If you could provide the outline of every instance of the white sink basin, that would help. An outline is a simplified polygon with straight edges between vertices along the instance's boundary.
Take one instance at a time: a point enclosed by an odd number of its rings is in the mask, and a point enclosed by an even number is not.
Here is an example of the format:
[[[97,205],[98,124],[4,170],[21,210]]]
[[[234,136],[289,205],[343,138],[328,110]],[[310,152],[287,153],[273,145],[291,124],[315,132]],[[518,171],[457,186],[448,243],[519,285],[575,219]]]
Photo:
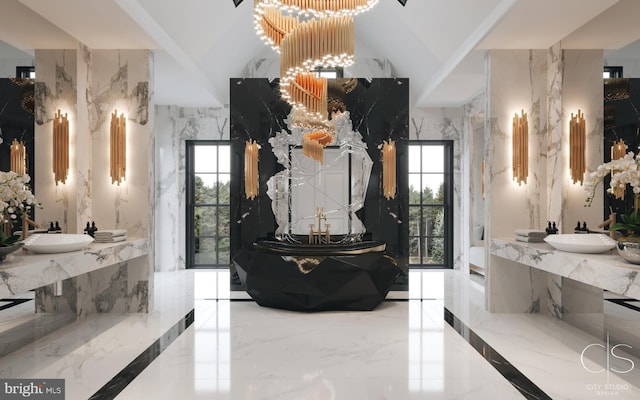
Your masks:
[[[569,252],[580,253],[601,253],[610,250],[616,246],[616,241],[612,239],[608,236],[603,234],[552,234],[545,237],[543,240],[556,249]]]
[[[82,234],[36,234],[29,237],[23,241],[23,247],[35,253],[58,253],[75,251],[80,250],[94,241],[94,238],[88,235]]]

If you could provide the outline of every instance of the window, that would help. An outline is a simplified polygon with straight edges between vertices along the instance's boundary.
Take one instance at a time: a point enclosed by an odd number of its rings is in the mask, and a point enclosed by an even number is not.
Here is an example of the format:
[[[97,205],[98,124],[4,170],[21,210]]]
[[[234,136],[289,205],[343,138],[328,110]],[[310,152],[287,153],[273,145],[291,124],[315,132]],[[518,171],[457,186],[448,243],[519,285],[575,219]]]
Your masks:
[[[614,78],[622,78],[623,76],[623,67],[621,66],[604,66],[603,74],[603,78],[605,79]]]
[[[230,143],[226,141],[187,141],[187,238],[187,268],[210,267],[229,267],[230,260]]]
[[[452,268],[452,226],[451,203],[453,182],[452,177],[452,141],[412,141],[409,146],[409,266],[445,268]]]
[[[33,66],[17,66],[16,69],[16,78],[26,78],[35,79],[36,76],[35,71],[35,67]]]

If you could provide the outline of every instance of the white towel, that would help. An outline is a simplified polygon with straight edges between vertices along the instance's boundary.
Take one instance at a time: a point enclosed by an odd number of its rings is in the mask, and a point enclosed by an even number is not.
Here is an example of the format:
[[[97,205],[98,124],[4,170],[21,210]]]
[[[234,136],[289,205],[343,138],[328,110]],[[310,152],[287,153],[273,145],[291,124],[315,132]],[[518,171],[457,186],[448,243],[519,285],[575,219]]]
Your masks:
[[[109,238],[95,238],[95,242],[98,243],[109,243],[125,241],[127,240],[127,235],[119,235],[121,236],[117,236]]]
[[[515,229],[515,234],[520,236],[542,238],[546,237],[548,234],[544,231],[532,229]]]
[[[544,241],[544,237],[530,236],[516,235],[515,237],[516,241],[534,243],[539,243]]]
[[[99,238],[110,238],[114,237],[125,236],[127,232],[126,230],[122,229],[114,229],[110,230],[99,230],[94,233],[94,238],[98,239]]]

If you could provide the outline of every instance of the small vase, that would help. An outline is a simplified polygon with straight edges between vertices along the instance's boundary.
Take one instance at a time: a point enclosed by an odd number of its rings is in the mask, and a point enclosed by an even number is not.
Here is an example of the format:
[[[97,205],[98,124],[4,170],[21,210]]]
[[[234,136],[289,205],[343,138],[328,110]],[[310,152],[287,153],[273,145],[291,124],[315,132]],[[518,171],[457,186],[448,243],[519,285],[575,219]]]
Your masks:
[[[17,250],[21,247],[22,247],[22,243],[18,243],[20,244],[15,244],[8,246],[0,246],[0,262],[4,260],[8,254],[9,254]]]
[[[619,255],[628,262],[635,264],[640,264],[640,242],[635,241],[623,240],[627,238],[622,238],[622,240],[618,240],[616,247]]]

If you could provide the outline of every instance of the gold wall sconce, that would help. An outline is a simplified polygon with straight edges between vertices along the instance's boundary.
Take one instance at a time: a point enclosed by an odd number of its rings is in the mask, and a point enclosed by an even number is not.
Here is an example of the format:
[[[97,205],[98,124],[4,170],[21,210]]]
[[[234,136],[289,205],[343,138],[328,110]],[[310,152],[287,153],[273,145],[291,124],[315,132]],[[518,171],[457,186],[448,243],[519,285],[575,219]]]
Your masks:
[[[623,158],[626,155],[628,147],[627,146],[622,139],[620,139],[614,143],[611,148],[611,160],[615,160]],[[625,195],[625,187],[617,187],[613,189],[613,194],[615,198],[619,199],[623,199]],[[615,169],[611,174],[615,174]]]
[[[24,142],[13,139],[12,143],[10,147],[10,169],[14,172],[19,175],[26,175],[26,147],[24,146]]]
[[[255,140],[250,140],[245,143],[245,193],[246,199],[253,200],[258,194],[259,184],[258,161],[258,154],[260,147]]]
[[[570,170],[571,178],[574,184],[579,181],[582,186],[584,179],[584,175],[586,168],[586,133],[584,115],[579,109],[576,115],[571,112],[569,145],[570,149]]]
[[[382,170],[383,184],[383,195],[387,200],[394,199],[396,195],[396,148],[395,141],[390,139],[387,141],[383,141],[382,152],[383,172]]]
[[[527,182],[528,172],[528,123],[527,114],[522,110],[520,116],[516,113],[513,119],[512,136],[512,159],[513,179],[517,181],[519,185]]]
[[[69,166],[69,124],[67,114],[62,115],[60,110],[54,115],[53,128],[53,168],[54,178],[56,186],[61,182],[65,185],[68,174]]]
[[[126,120],[122,112],[118,118],[116,109],[114,112],[111,116],[110,135],[110,174],[112,182],[120,185],[126,176]]]

